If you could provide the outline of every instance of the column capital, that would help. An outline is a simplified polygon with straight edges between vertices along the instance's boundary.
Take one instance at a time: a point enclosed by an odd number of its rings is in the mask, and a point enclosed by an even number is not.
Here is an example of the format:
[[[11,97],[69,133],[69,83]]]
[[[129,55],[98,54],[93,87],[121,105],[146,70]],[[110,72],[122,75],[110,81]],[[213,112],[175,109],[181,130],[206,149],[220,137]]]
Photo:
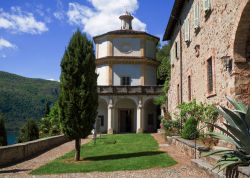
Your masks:
[[[137,108],[139,109],[143,109],[143,106],[142,105],[138,105]]]

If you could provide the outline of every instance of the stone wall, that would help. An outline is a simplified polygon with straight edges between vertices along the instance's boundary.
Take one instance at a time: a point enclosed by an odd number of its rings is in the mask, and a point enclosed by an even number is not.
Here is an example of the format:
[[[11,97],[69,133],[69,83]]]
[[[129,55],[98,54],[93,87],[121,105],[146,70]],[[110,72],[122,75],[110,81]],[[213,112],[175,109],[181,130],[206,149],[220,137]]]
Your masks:
[[[167,137],[167,141],[172,145],[174,145],[179,148],[180,151],[187,155],[191,158],[200,158],[201,154],[201,152],[208,151],[209,149],[208,147],[198,144],[199,143],[195,144],[196,143],[192,140],[189,140],[183,139],[178,136],[173,136],[171,137]]]
[[[182,26],[176,26],[171,40],[172,44],[171,53],[171,61],[172,65],[171,70],[171,79],[168,97],[169,102],[168,107],[170,112],[173,113],[178,105],[178,84],[179,86],[179,101],[181,96],[181,86],[180,75],[182,75],[183,102],[189,102],[188,93],[188,75],[191,79],[191,100],[195,99],[199,102],[213,103],[219,105],[229,106],[224,95],[235,97],[250,105],[250,66],[247,62],[239,63],[235,57],[235,38],[239,38],[236,34],[239,25],[245,25],[244,29],[250,27],[250,24],[239,24],[243,12],[250,3],[248,0],[237,1],[233,0],[226,1],[222,0],[216,0],[212,1],[212,7],[211,12],[206,15],[205,11],[203,9],[203,1],[196,0],[186,1],[186,2],[180,16]],[[207,60],[212,57],[213,65],[213,82],[214,86],[213,92],[208,93],[207,68]],[[197,30],[194,29],[194,4],[199,2],[200,12],[200,28]],[[189,19],[190,25],[190,42],[184,42],[184,24],[185,19]],[[175,50],[175,41],[179,45],[178,47],[182,46],[182,72],[180,69],[180,57],[176,59]],[[226,70],[224,59],[232,59],[233,63],[232,72]],[[250,11],[248,14],[244,14],[244,16],[250,17]],[[194,49],[198,46],[198,50]]]
[[[0,147],[0,167],[5,165],[12,164],[16,162],[17,162],[28,159],[29,158],[32,156],[39,154],[46,151],[47,150],[69,141],[64,135],[58,135],[60,136],[55,136],[47,138],[40,139],[33,141],[6,146]]]

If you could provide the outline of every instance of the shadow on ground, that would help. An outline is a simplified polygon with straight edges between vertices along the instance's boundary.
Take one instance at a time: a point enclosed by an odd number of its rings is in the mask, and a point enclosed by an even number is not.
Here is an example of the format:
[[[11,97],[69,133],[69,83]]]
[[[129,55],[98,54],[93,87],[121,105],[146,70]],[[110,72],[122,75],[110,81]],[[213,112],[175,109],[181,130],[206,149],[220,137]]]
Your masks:
[[[83,161],[97,161],[110,160],[121,159],[137,157],[147,156],[151,156],[161,154],[165,152],[159,151],[148,151],[146,152],[138,152],[134,153],[118,154],[107,155],[101,156],[85,157]]]
[[[10,170],[5,170],[1,171],[0,169],[0,174],[3,173],[17,173],[22,172],[29,171],[32,169],[14,169]]]

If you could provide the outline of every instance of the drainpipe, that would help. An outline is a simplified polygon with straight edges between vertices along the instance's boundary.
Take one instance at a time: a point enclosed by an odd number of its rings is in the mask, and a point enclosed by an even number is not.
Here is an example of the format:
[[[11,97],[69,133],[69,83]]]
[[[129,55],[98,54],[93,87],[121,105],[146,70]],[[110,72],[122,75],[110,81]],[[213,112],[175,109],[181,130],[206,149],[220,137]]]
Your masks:
[[[181,28],[182,30],[181,26],[182,28],[181,24],[181,20],[179,20],[179,26],[180,42],[180,102],[182,105],[183,99],[183,72],[182,57],[182,33]]]
[[[179,28],[180,44],[180,54],[179,58],[180,62],[180,102],[182,105],[183,101],[183,65],[182,61],[183,63],[182,58],[182,40],[183,42],[182,37],[182,30],[181,21],[180,19],[178,20]],[[182,133],[182,129],[183,121],[182,116],[180,119],[181,124],[181,128],[180,129]]]

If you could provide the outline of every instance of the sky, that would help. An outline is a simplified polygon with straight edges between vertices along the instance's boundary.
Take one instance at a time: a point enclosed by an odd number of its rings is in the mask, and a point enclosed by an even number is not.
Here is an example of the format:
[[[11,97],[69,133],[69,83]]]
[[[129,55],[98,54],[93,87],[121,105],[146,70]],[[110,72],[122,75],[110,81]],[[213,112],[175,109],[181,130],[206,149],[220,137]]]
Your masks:
[[[0,0],[0,71],[4,71],[32,78],[40,78],[50,80],[59,80],[60,76],[60,62],[66,47],[73,33],[79,28],[82,32],[87,34],[88,38],[92,41],[92,37],[113,30],[120,29],[120,21],[118,17],[126,11],[131,12],[134,17],[133,24],[133,29],[147,32],[158,37],[162,38],[170,15],[174,0]]]

